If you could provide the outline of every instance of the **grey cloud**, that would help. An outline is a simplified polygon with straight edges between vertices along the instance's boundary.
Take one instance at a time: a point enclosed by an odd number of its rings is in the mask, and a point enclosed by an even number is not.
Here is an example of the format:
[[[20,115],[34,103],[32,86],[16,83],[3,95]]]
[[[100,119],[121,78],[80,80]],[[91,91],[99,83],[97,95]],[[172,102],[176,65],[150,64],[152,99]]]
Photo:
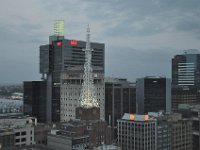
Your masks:
[[[145,50],[139,49],[135,49],[120,47],[122,48],[112,47],[114,48],[111,48],[115,50],[114,54],[115,54],[113,57],[113,53],[107,52],[106,57],[106,74],[107,76],[111,76],[114,71],[118,76],[125,77],[126,77],[130,80],[133,81],[137,78],[145,76],[149,76],[153,75],[160,76],[164,76],[171,77],[171,59],[175,54],[179,53],[179,50],[169,49],[170,48],[152,49]]]
[[[200,5],[200,1],[196,0],[190,0],[192,1],[185,0],[181,0],[173,1],[175,0],[164,1],[154,0],[144,1],[134,0],[120,1],[110,2],[105,2],[106,6],[104,3],[98,2],[89,7],[95,13],[88,13],[88,16],[94,19],[101,19],[105,23],[107,27],[105,31],[105,35],[108,35],[112,37],[118,35],[124,34],[128,36],[146,36],[163,32],[170,30],[174,30],[174,31],[178,30],[190,32],[190,31],[194,33],[194,27],[198,27],[200,24],[199,17],[200,9],[199,11]],[[188,14],[193,14],[189,16]],[[196,20],[195,22],[192,20]]]

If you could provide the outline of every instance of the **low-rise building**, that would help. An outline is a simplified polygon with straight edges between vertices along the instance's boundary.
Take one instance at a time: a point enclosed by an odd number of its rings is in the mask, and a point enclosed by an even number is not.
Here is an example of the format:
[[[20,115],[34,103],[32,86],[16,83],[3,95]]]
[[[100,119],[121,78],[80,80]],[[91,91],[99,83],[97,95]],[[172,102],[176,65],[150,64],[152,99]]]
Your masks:
[[[155,119],[151,118],[150,119],[148,115],[138,115],[128,114],[126,112],[122,118],[118,120],[118,146],[122,148],[122,150],[137,150],[141,149],[145,150],[150,149],[157,150],[157,136],[156,131],[157,127],[157,123]]]
[[[184,119],[181,114],[175,113],[170,113],[166,114],[160,113],[148,113],[148,115],[144,115],[124,114],[125,115],[121,118],[123,119],[118,120],[118,146],[119,146],[124,150],[136,150],[141,149],[146,150],[150,149],[157,150],[183,150],[181,149],[191,150],[192,148],[192,122],[188,119]]]
[[[193,139],[192,137],[193,146],[193,150],[200,150],[200,104],[179,104],[178,106],[178,110],[181,114],[182,112],[183,117],[190,119],[192,122],[192,133]]]
[[[0,149],[6,147],[10,147],[14,146],[15,143],[14,138],[15,135],[13,130],[11,129],[1,129],[0,132]]]
[[[34,137],[34,126],[37,125],[37,119],[33,117],[13,117],[15,118],[11,117],[7,116],[8,117],[2,118],[0,120],[0,128],[6,130],[10,130],[11,128],[14,135],[14,145],[17,147],[25,146],[35,144]]]

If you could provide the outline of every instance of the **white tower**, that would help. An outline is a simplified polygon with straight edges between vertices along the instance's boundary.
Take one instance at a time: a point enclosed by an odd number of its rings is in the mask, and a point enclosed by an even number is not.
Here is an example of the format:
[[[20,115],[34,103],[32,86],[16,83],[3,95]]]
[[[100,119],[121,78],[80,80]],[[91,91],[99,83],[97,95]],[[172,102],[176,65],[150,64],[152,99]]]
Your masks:
[[[85,59],[84,70],[83,81],[81,93],[80,99],[80,103],[81,107],[87,108],[98,107],[99,107],[99,105],[97,101],[95,89],[93,81],[93,71],[91,63],[92,57],[92,51],[90,44],[90,29],[88,24],[86,39],[86,48],[82,51],[85,51]]]

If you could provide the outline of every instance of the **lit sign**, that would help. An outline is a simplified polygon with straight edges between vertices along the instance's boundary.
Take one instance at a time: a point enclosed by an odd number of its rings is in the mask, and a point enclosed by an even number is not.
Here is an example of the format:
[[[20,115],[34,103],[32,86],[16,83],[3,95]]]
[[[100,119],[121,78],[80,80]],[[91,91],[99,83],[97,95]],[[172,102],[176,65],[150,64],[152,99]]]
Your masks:
[[[149,116],[148,115],[144,115],[144,120],[147,121],[149,120]]]
[[[60,41],[55,44],[58,46],[62,46],[62,42]]]
[[[71,40],[68,42],[72,45],[77,45],[77,41],[75,40]]]
[[[130,114],[130,120],[132,120],[132,122],[135,118],[136,117],[132,114]]]

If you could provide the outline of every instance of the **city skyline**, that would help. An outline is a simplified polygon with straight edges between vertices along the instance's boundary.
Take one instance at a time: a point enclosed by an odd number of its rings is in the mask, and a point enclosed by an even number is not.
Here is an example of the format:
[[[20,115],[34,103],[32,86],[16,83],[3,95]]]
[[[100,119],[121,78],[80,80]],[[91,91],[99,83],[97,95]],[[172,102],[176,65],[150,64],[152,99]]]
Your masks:
[[[0,27],[0,39],[1,49],[0,62],[1,76],[0,83],[21,83],[25,80],[40,80],[38,59],[39,61],[39,45],[43,44],[47,42],[47,37],[53,34],[53,26],[54,20],[61,19],[65,20],[65,38],[70,39],[76,39],[85,40],[85,27],[90,24],[92,31],[92,42],[100,41],[99,42],[105,43],[106,76],[111,76],[127,78],[132,81],[139,77],[143,77],[147,75],[162,75],[171,78],[171,60],[174,55],[180,53],[186,49],[200,49],[200,44],[199,40],[200,24],[199,18],[200,12],[200,1],[196,0],[179,0],[175,2],[171,0],[167,1],[155,0],[147,0],[142,2],[138,0],[130,1],[132,0],[121,1],[117,0],[109,1],[83,1],[79,0],[73,1],[66,1],[62,0],[58,2],[54,0],[48,1],[31,0],[29,1],[22,0],[17,2],[9,0],[2,3],[0,7],[0,18],[1,22]]]

